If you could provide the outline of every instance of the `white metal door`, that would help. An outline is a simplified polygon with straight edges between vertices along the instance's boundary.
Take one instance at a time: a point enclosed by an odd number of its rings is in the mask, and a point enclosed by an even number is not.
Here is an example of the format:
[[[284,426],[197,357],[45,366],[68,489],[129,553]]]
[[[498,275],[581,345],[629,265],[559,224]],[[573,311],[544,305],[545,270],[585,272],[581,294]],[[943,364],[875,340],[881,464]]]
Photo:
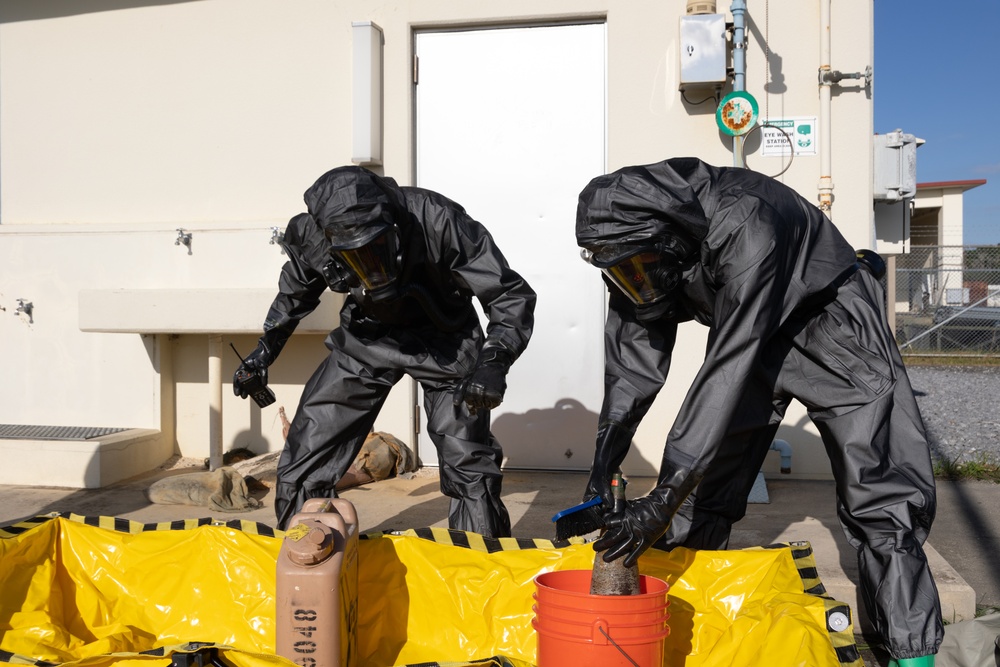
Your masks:
[[[510,371],[504,403],[493,412],[492,429],[504,448],[507,468],[588,470],[592,460],[597,419],[603,396],[603,332],[605,293],[599,273],[581,261],[574,232],[577,197],[586,184],[605,169],[605,24],[568,25],[417,33],[415,41],[419,75],[416,90],[416,183],[452,198],[489,229],[511,265],[538,293],[534,333],[527,349]],[[435,466],[438,457],[423,431],[417,441],[423,463]]]

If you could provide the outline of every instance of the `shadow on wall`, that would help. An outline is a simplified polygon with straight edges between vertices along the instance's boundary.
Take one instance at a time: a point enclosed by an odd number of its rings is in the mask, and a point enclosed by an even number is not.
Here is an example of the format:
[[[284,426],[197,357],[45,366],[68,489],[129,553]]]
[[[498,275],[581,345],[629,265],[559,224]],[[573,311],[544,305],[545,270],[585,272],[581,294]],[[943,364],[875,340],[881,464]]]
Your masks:
[[[50,0],[43,3],[36,0],[4,0],[0,5],[0,23],[5,23],[56,18],[132,8],[177,4],[198,1],[196,0]]]
[[[568,397],[557,401],[552,408],[532,409],[524,413],[507,413],[495,418],[490,428],[501,444],[510,469],[553,468],[551,452],[559,452],[564,470],[589,471],[593,460],[599,414],[589,410],[579,401]],[[645,460],[633,446],[624,465],[633,476],[655,476],[658,472],[658,465]]]
[[[260,455],[269,453],[269,443],[264,437],[261,431],[260,409],[254,406],[251,415],[251,428],[248,430],[241,431],[233,437],[233,443],[230,449],[247,449],[256,455]]]

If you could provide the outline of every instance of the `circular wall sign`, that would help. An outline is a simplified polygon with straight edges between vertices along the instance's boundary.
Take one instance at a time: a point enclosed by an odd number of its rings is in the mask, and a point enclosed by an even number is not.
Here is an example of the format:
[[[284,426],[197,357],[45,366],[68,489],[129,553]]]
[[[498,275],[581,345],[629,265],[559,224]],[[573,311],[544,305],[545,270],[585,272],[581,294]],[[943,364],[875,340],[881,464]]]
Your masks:
[[[737,136],[747,133],[753,128],[758,116],[758,106],[756,100],[748,93],[744,91],[734,91],[722,99],[717,109],[716,116],[718,126],[722,132],[730,136]]]

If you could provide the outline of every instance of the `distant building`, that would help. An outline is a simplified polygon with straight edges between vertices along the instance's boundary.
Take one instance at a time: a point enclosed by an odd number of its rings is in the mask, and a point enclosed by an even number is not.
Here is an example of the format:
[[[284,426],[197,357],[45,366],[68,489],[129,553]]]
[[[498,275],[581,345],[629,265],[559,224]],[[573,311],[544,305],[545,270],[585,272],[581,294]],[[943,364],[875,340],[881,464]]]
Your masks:
[[[985,179],[918,183],[910,229],[911,246],[963,246],[963,195],[967,191],[985,184]]]
[[[993,302],[986,299],[988,291],[994,291],[998,288],[966,265],[966,252],[963,236],[963,208],[965,192],[985,184],[985,179],[917,183],[910,223],[909,245],[905,254],[890,258],[889,292],[895,295],[895,304],[888,317],[901,338],[900,342],[911,351],[929,347],[938,352],[947,337],[930,329],[952,308],[959,308],[975,304],[993,306]],[[919,345],[907,345],[909,340],[920,341]]]

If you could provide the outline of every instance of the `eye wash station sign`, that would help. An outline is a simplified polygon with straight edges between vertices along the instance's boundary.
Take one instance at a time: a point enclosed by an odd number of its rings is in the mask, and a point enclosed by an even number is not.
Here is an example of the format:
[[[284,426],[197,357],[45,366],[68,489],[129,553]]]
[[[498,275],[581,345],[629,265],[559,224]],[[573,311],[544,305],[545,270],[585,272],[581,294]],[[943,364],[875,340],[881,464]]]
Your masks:
[[[817,117],[791,117],[765,120],[761,123],[761,155],[766,156],[810,155],[817,155]]]

